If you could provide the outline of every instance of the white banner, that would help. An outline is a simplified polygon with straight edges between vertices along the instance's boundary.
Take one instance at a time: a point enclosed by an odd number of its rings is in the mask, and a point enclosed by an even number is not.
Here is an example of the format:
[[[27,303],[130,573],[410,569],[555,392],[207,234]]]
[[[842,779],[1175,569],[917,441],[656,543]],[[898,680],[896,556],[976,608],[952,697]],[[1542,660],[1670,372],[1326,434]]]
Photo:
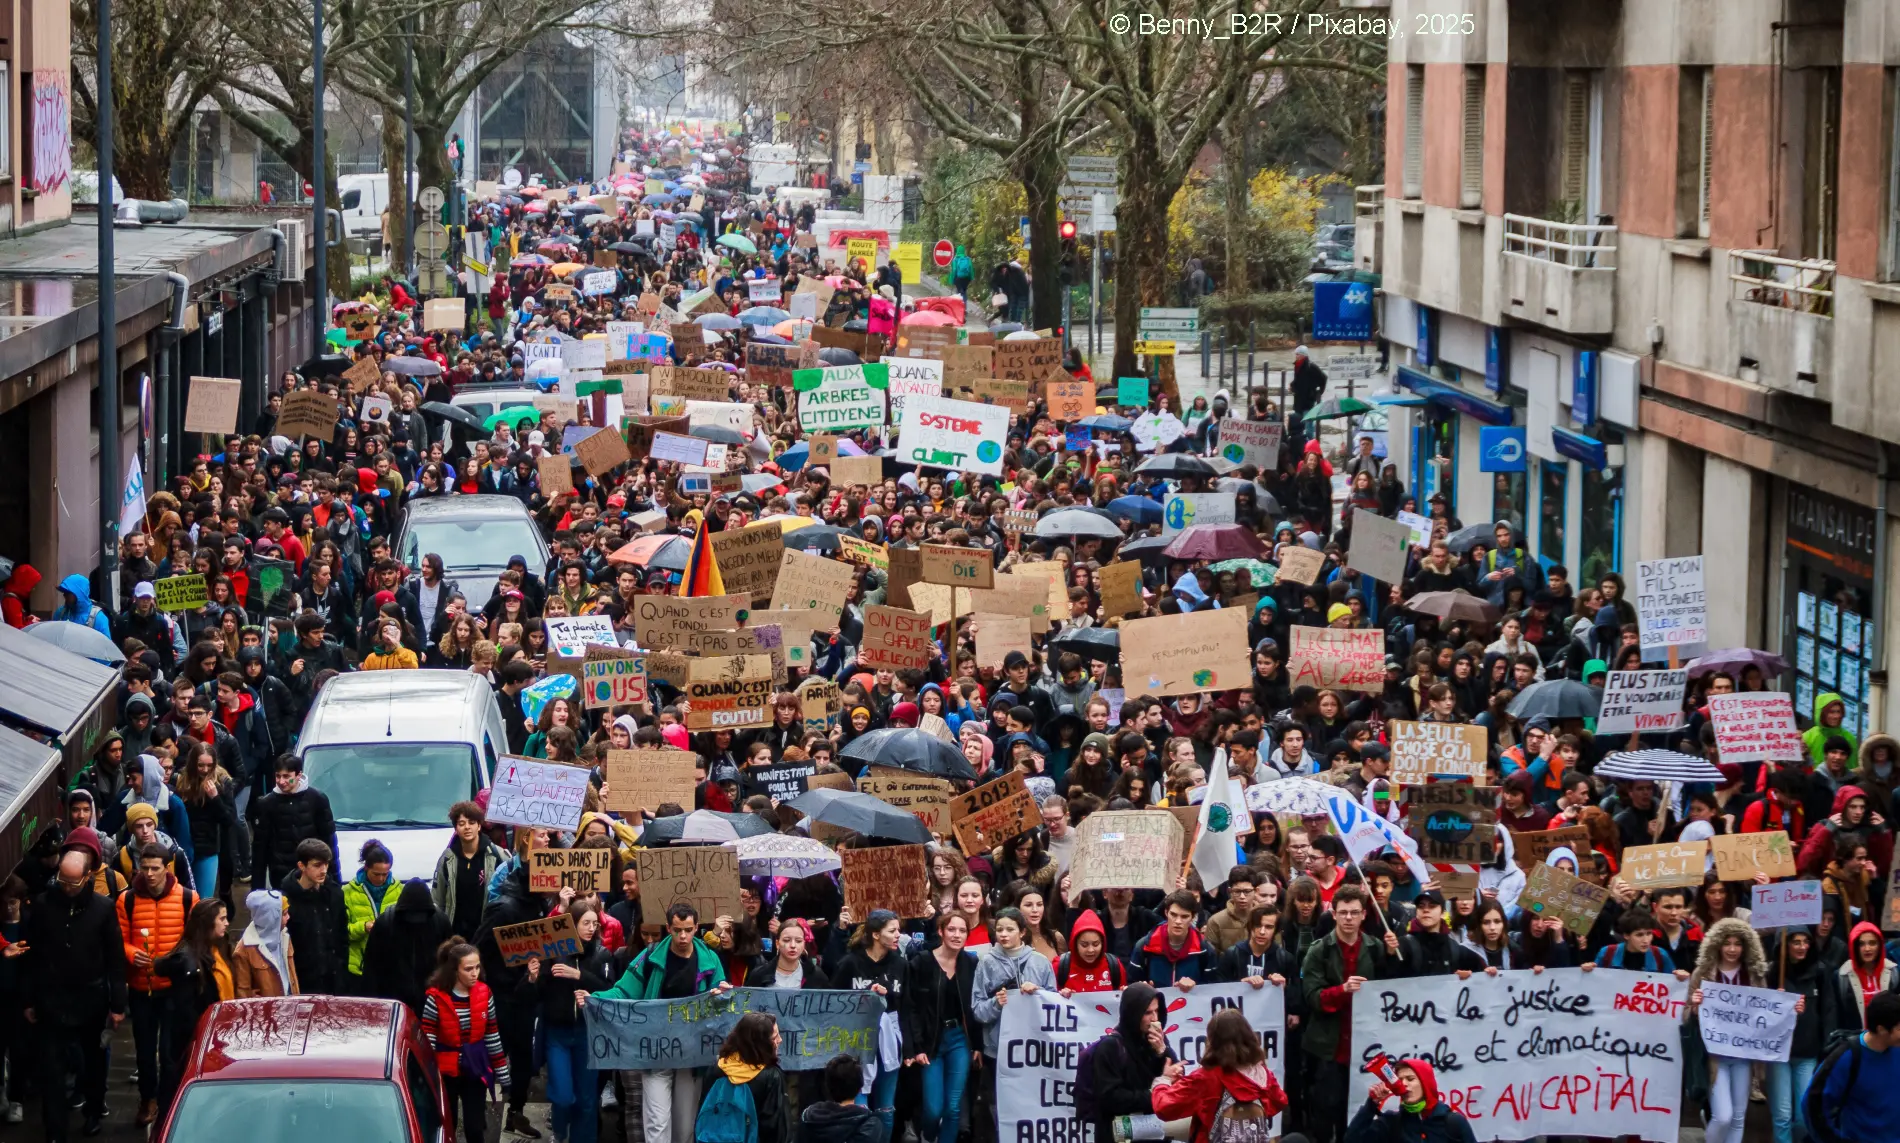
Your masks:
[[[1174,536],[1191,526],[1199,524],[1231,524],[1237,521],[1237,494],[1232,492],[1171,493],[1163,503],[1163,536]]]
[[[1002,474],[1002,457],[1011,415],[1006,407],[947,398],[912,395],[907,399],[899,431],[897,459],[904,463],[997,476]]]
[[[1683,661],[1707,651],[1707,622],[1703,555],[1638,562],[1636,595],[1642,658],[1647,662],[1666,662],[1672,649]]]
[[[1522,1140],[1544,1135],[1635,1136],[1658,1143],[1674,1143],[1680,1130],[1682,1058],[1680,1031],[1687,986],[1667,975],[1610,970],[1553,969],[1540,974],[1515,970],[1461,981],[1452,975],[1367,983],[1353,1002],[1350,1109],[1366,1101],[1371,1079],[1360,1067],[1382,1052],[1394,1059],[1424,1057],[1433,1063],[1441,1093],[1469,1122],[1477,1140]]]
[[[1699,1010],[1699,1027],[1703,1045],[1711,1055],[1734,1059],[1786,1062],[1790,1059],[1791,1041],[1797,1018],[1795,1009],[1798,993],[1704,981],[1701,990],[1703,998]]]
[[[1029,997],[1013,991],[1003,1009],[999,1027],[997,1097],[999,1112],[999,1139],[1005,1143],[1110,1143],[1093,1140],[1093,1125],[1077,1120],[1074,1090],[1077,1062],[1082,1050],[1100,1040],[1120,1019],[1120,992],[1080,993],[1065,1001],[1057,992],[1042,990]],[[1201,1057],[1208,1022],[1222,1008],[1237,1008],[1261,1035],[1269,1069],[1284,1084],[1282,1048],[1285,1021],[1283,990],[1270,984],[1257,989],[1245,984],[1200,985],[1186,994],[1170,987],[1159,992],[1166,1010],[1165,1037],[1177,1057],[1191,1068]],[[1277,1118],[1271,1132],[1279,1133]]]
[[[1682,706],[1688,676],[1686,670],[1609,671],[1597,723],[1597,734],[1670,731],[1684,725]]]
[[[911,396],[941,397],[944,366],[941,360],[899,357],[886,359],[884,363],[888,366],[888,392],[891,410],[891,421],[901,425],[906,402]]]

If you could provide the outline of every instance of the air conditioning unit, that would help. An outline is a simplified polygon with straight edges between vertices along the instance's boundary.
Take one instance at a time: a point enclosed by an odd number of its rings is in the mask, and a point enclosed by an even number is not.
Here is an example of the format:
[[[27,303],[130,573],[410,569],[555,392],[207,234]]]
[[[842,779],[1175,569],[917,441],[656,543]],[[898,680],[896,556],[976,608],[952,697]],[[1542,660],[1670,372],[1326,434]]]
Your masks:
[[[309,221],[301,218],[287,218],[276,221],[276,227],[285,237],[278,272],[279,281],[296,281],[303,279],[307,270],[306,246]]]

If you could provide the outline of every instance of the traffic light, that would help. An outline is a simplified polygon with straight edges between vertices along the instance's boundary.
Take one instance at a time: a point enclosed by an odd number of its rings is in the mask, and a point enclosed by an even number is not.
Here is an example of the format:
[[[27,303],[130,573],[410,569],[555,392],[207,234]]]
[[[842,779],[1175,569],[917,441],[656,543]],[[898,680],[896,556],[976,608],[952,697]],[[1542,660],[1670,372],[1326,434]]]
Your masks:
[[[1061,285],[1068,286],[1075,280],[1078,226],[1074,220],[1064,219],[1059,224],[1059,236],[1061,241],[1060,272]]]
[[[1062,220],[1059,229],[1060,238],[1066,242],[1071,242],[1076,239],[1078,231],[1077,223],[1072,220]]]

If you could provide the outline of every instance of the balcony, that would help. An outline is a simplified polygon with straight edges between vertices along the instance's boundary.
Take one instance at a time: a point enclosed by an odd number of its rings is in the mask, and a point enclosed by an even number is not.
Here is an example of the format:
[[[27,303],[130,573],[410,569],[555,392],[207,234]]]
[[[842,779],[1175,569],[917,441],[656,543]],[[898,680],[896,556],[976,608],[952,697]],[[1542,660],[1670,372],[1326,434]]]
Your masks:
[[[1383,183],[1354,187],[1355,240],[1354,245],[1354,269],[1381,274],[1383,239],[1385,189]]]
[[[1501,265],[1501,312],[1525,322],[1576,335],[1605,335],[1613,332],[1616,240],[1616,226],[1565,223],[1506,213]]]
[[[1835,263],[1830,260],[1785,258],[1768,251],[1736,250],[1729,252],[1730,297],[1727,303],[1731,344],[1730,358],[1739,376],[1764,386],[1822,400],[1831,400],[1831,378]]]

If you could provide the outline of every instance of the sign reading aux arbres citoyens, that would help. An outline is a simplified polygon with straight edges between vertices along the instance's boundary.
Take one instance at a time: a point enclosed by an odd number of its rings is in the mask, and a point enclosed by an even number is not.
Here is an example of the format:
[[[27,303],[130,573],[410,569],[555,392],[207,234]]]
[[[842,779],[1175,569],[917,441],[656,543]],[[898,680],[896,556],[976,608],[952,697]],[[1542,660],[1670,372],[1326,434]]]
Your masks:
[[[793,371],[793,382],[796,393],[800,428],[807,433],[844,431],[881,428],[886,422],[888,367],[880,362],[868,365],[849,365]]]

